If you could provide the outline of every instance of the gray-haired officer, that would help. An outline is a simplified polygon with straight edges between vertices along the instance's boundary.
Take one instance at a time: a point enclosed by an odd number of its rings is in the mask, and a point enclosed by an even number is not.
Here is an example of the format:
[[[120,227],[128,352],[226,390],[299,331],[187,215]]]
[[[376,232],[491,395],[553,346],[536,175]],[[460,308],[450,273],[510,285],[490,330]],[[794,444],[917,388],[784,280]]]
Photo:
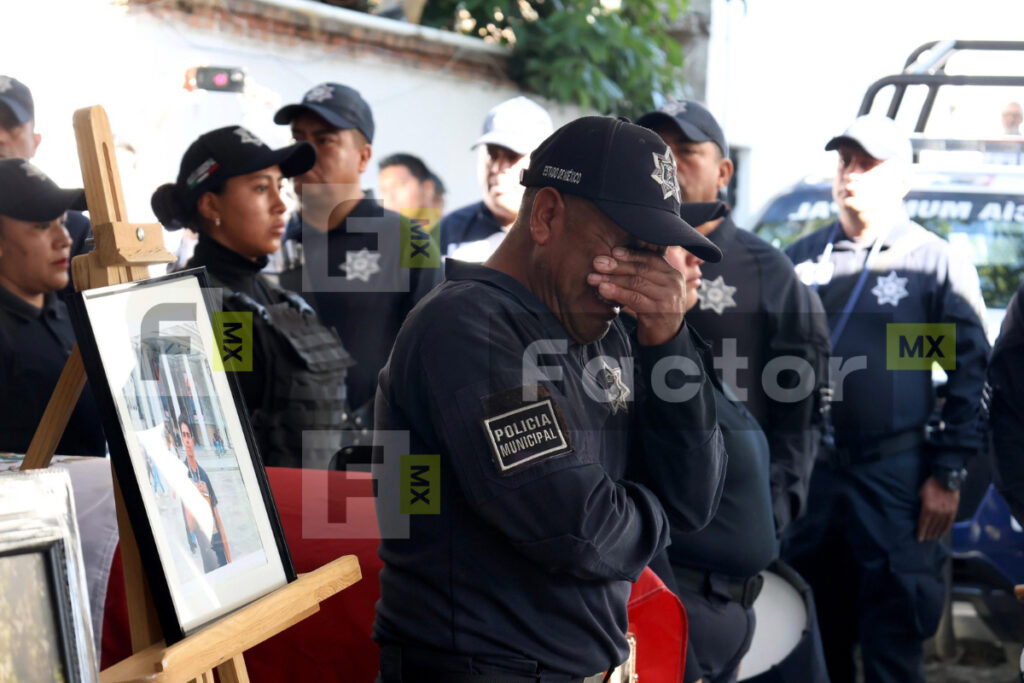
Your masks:
[[[813,586],[831,681],[838,683],[855,680],[854,647],[859,642],[865,681],[923,682],[922,643],[936,630],[945,596],[942,568],[948,552],[938,539],[949,530],[956,514],[965,461],[981,447],[979,412],[989,347],[981,321],[984,308],[976,270],[963,254],[907,218],[901,199],[908,193],[912,151],[908,137],[888,118],[864,115],[825,145],[839,156],[832,194],[839,209],[839,220],[795,243],[787,251],[804,281],[816,288],[829,315],[835,369],[833,405],[836,447],[814,470],[808,503],[811,513],[793,523],[785,536],[783,555]],[[928,428],[936,403],[931,371],[934,361],[944,366],[949,377],[938,423]]]
[[[381,681],[570,682],[612,669],[626,659],[627,601],[631,584],[669,540],[669,527],[696,530],[708,522],[720,498],[726,462],[711,387],[684,316],[684,279],[664,258],[665,245],[682,245],[709,261],[721,258],[718,250],[681,218],[678,188],[670,150],[653,132],[615,118],[584,117],[561,127],[535,150],[522,181],[526,189],[516,223],[498,249],[482,266],[449,260],[446,282],[425,298],[407,318],[379,382],[376,428],[409,434],[409,453],[437,454],[439,493],[434,514],[410,514],[407,538],[390,538],[384,529],[379,553],[384,562],[373,638],[381,645]],[[384,457],[379,490],[396,489],[402,475],[401,459]],[[636,332],[629,334],[617,314],[625,304],[637,315]],[[624,480],[628,464],[646,470],[648,486]],[[377,496],[378,520],[397,502]]]

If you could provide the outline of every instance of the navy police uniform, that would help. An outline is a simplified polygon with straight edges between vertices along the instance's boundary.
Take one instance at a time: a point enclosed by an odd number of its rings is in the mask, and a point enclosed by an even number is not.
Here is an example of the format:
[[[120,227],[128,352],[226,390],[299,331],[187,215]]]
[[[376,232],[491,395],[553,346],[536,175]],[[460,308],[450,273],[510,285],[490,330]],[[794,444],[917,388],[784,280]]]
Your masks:
[[[645,379],[659,359],[669,355],[695,356],[695,344],[685,323],[676,338],[661,347],[638,347],[617,320],[603,339],[585,346],[573,342],[548,308],[515,279],[486,267],[448,261],[448,280],[411,313],[382,374],[377,403],[377,430],[409,430],[411,453],[440,453],[440,514],[410,516],[409,539],[383,538],[380,553],[384,563],[374,636],[386,653],[434,652],[433,665],[469,654],[480,672],[533,675],[545,680],[569,680],[612,668],[626,658],[626,604],[631,584],[669,540],[669,530],[703,527],[721,494],[725,456],[713,411],[711,385],[701,374],[697,396],[684,403],[670,403],[653,396]],[[622,480],[630,454],[641,461],[653,484],[673,482],[656,491]],[[536,340],[555,340],[540,357],[530,354]],[[398,462],[385,463],[384,476],[398,477]],[[633,382],[620,372],[635,355]],[[389,681],[386,656],[381,674]]]
[[[990,405],[990,442],[994,463],[995,483],[1007,502],[1014,516],[1020,521],[1024,521],[1024,461],[1021,457],[1021,450],[1024,443],[1024,405],[1020,402],[1024,392],[1024,284],[1011,300],[998,337],[994,346],[988,372],[991,390]]]
[[[440,254],[447,256],[462,243],[482,240],[502,230],[492,213],[483,201],[479,201],[456,210],[443,217],[440,225],[441,235]]]
[[[708,237],[724,253],[721,263],[703,263],[698,305],[687,313],[687,320],[713,345],[717,366],[726,382],[736,388],[739,396],[764,431],[770,449],[772,507],[778,532],[804,511],[808,487],[821,436],[821,417],[828,376],[829,342],[827,324],[818,296],[799,280],[785,256],[756,235],[739,228],[728,214]],[[772,362],[788,369],[765,373],[765,368]]]
[[[53,293],[46,294],[42,310],[35,307],[0,286],[0,386],[4,387],[0,395],[0,452],[26,453],[75,341],[75,337],[66,305]],[[97,406],[88,384],[79,399],[55,452],[64,455],[105,455],[106,445]]]
[[[351,426],[360,430],[370,430],[373,424],[372,409],[378,374],[386,362],[395,338],[404,320],[415,304],[442,279],[434,241],[427,247],[433,252],[432,267],[406,267],[402,265],[399,214],[384,209],[368,195],[359,201],[342,222],[324,234],[293,216],[287,234],[302,241],[303,261],[299,267],[280,275],[281,286],[303,294],[316,309],[323,323],[337,331],[345,348],[356,362],[349,368],[346,381],[348,402],[354,413]]]
[[[708,683],[734,680],[736,670],[753,637],[755,622],[752,606],[760,591],[762,580],[760,574],[777,556],[778,550],[770,499],[768,442],[753,417],[735,397],[730,398],[716,387],[715,404],[728,458],[725,487],[715,516],[707,527],[695,533],[672,529],[672,543],[668,551],[676,591],[687,610],[689,639],[685,679],[687,683],[701,679]]]
[[[882,234],[878,252],[872,256],[867,245],[849,240],[836,222],[793,244],[787,251],[804,281],[816,284],[832,328],[835,447],[814,470],[808,503],[810,514],[793,523],[786,535],[783,555],[814,588],[830,675],[834,682],[853,681],[853,644],[860,642],[866,681],[923,681],[922,641],[935,632],[944,601],[942,569],[948,551],[937,541],[917,542],[916,535],[920,507],[919,490],[925,479],[944,470],[959,470],[981,444],[978,418],[988,347],[981,319],[983,304],[975,268],[952,251],[948,243],[907,219]],[[955,353],[955,369],[950,370],[939,422],[926,430],[936,404],[930,369],[899,369],[900,356],[913,347],[915,334],[932,335],[920,341],[926,353],[939,336],[955,336],[955,342],[946,342],[945,354]],[[921,330],[921,323],[946,323],[952,328]],[[897,335],[901,330],[912,337],[901,350]]]
[[[269,466],[320,468],[328,466],[342,445],[341,432],[347,409],[344,381],[345,371],[353,363],[335,333],[320,323],[314,311],[302,298],[271,283],[261,272],[267,262],[267,257],[250,260],[201,233],[189,268],[205,266],[212,286],[222,289],[221,311],[251,313],[253,336],[250,347],[241,349],[240,357],[251,360],[251,369],[234,373],[239,382],[262,459]]]

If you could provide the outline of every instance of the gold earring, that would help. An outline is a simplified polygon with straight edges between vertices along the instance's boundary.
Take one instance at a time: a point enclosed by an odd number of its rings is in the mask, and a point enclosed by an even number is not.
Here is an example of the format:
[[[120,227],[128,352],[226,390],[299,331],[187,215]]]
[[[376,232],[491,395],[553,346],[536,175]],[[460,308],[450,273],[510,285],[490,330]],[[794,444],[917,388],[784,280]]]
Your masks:
[[[215,227],[220,227],[221,222],[219,217],[215,217]]]

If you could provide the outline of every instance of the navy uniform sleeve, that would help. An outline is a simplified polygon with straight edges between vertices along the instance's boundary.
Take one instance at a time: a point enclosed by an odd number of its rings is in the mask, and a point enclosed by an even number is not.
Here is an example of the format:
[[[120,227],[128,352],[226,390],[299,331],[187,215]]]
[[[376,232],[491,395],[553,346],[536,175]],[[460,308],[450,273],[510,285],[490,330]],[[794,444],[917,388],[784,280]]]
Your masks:
[[[696,531],[707,525],[717,510],[724,484],[727,459],[723,438],[718,424],[713,388],[707,372],[711,365],[702,357],[708,346],[684,323],[675,338],[662,345],[644,347],[633,341],[636,354],[635,385],[638,389],[638,399],[635,406],[636,424],[631,471],[642,473],[637,478],[653,490],[664,506],[672,528],[678,531]]]
[[[991,448],[995,484],[1018,521],[1024,522],[1024,403],[1020,400],[1024,393],[1024,293],[1023,284],[1011,301],[992,355],[992,362],[988,370],[992,393],[990,407],[990,424]]]
[[[550,573],[566,573],[587,580],[637,580],[652,557],[669,544],[669,529],[665,513],[652,493],[640,485],[613,480],[600,461],[609,433],[586,425],[580,415],[581,408],[555,383],[540,383],[537,397],[551,400],[552,417],[560,418],[560,433],[572,448],[501,470],[483,421],[501,412],[486,408],[497,397],[515,395],[523,390],[525,347],[509,317],[478,310],[451,312],[452,303],[435,299],[416,311],[397,342],[378,394],[378,413],[399,414],[427,446],[439,448],[442,468],[450,468],[470,508],[515,548]],[[378,416],[378,429],[387,427]],[[624,442],[621,457],[627,457]]]
[[[937,429],[930,431],[929,442],[933,452],[933,467],[962,468],[969,457],[981,448],[983,439],[980,421],[981,396],[985,383],[989,346],[982,321],[984,307],[977,271],[964,256],[950,249],[945,272],[939,271],[940,283],[937,302],[940,309],[934,315],[938,322],[956,324],[956,369],[948,371],[947,393],[941,412],[941,422]]]
[[[777,531],[781,532],[788,523],[802,514],[806,503],[809,484],[820,442],[820,408],[828,383],[829,374],[830,338],[827,319],[818,295],[798,279],[788,263],[780,263],[778,267],[764,269],[761,292],[767,300],[761,303],[770,327],[767,333],[768,347],[765,357],[769,360],[784,357],[796,360],[785,367],[799,367],[799,374],[791,372],[776,375],[783,391],[793,391],[793,401],[783,396],[769,397],[767,437],[771,453],[770,474],[773,509]],[[801,388],[805,381],[811,384],[805,393]]]

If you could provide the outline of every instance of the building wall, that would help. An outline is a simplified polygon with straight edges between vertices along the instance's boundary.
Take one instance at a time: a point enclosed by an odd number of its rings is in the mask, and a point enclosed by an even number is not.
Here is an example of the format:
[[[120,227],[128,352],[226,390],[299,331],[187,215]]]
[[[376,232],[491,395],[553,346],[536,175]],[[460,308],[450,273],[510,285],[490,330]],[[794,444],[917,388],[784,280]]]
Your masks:
[[[219,126],[241,122],[274,146],[289,142],[288,128],[272,124],[272,114],[282,105],[299,100],[304,91],[323,80],[354,86],[369,102],[375,118],[374,158],[402,150],[419,155],[442,177],[449,190],[449,208],[478,200],[477,154],[469,150],[490,107],[520,92],[503,74],[503,52],[479,41],[359,14],[305,0],[182,0],[177,3],[138,1],[111,3],[107,0],[35,0],[5,8],[5,38],[0,43],[0,72],[17,77],[32,88],[37,104],[37,129],[44,137],[35,162],[64,185],[81,184],[71,120],[75,109],[101,103],[107,110],[117,144],[130,145],[135,153],[118,153],[131,221],[152,221],[148,198],[157,185],[174,179],[182,152],[198,134]],[[243,67],[248,75],[246,93],[187,92],[182,86],[187,68],[202,65]],[[579,115],[578,108],[547,105],[557,126]],[[363,185],[375,186],[376,164],[372,163]]]

